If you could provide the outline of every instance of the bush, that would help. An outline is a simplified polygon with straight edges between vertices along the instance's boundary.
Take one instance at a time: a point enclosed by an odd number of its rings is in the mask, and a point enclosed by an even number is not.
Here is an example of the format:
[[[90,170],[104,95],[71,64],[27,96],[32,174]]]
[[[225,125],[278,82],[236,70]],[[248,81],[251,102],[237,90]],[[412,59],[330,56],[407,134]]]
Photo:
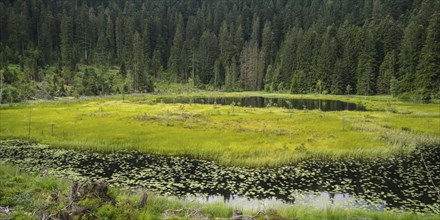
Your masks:
[[[100,220],[101,219],[116,219],[121,210],[115,207],[110,204],[107,204],[101,207],[97,210],[97,214]]]
[[[21,101],[21,96],[17,88],[11,85],[7,85],[3,91],[1,95],[2,95],[1,99],[1,103],[10,103],[17,102]]]
[[[102,199],[101,198],[91,197],[87,197],[82,200],[78,202],[78,206],[86,208],[91,210],[95,210],[99,208],[103,203]]]
[[[419,89],[418,91],[412,92],[402,93],[398,95],[398,98],[402,100],[412,101],[414,102],[429,103],[431,102],[434,95],[429,90],[425,89]]]
[[[119,213],[118,217],[116,219],[126,220],[137,219],[138,215],[139,215],[138,211],[134,205],[128,200],[123,200],[118,203],[117,206],[119,209],[120,210]]]

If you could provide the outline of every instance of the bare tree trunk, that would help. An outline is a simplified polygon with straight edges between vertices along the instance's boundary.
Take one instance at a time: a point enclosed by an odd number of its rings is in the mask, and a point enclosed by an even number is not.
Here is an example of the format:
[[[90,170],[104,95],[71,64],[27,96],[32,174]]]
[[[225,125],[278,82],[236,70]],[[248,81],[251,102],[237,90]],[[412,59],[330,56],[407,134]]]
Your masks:
[[[0,105],[1,103],[2,99],[3,95],[2,97],[3,91],[3,74],[0,74]]]
[[[192,62],[193,60],[192,65],[192,85],[194,88],[195,76],[195,57],[193,52],[193,57]]]

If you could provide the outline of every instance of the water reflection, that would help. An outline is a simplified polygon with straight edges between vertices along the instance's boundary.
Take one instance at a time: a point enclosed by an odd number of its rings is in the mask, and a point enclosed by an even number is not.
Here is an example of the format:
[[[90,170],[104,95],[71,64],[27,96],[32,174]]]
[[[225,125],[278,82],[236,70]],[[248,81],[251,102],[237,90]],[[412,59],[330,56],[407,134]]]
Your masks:
[[[298,192],[294,193],[294,200],[290,201],[284,201],[274,198],[269,198],[253,199],[248,197],[226,194],[221,196],[217,195],[199,196],[192,196],[182,199],[182,201],[187,202],[193,201],[206,204],[213,203],[224,203],[236,209],[251,210],[257,209],[263,204],[267,207],[271,207],[273,206],[285,208],[294,206],[316,208],[360,208],[372,211],[382,211],[386,208],[386,204],[380,202],[368,203],[367,201],[346,193],[313,192],[306,193],[302,192]]]
[[[229,105],[233,105],[245,107],[254,107],[258,108],[273,107],[279,107],[289,109],[311,110],[318,109],[322,111],[341,111],[345,110],[354,111],[365,111],[365,107],[358,104],[334,100],[306,99],[293,99],[275,98],[253,97],[237,98],[225,97],[206,98],[160,98],[155,101],[162,102],[168,104],[172,103],[193,104],[210,104]]]
[[[88,178],[104,180],[115,186],[132,187],[141,187],[145,189],[183,198],[201,199],[206,202],[224,201],[230,204],[240,204],[240,201],[249,201],[250,205],[263,202],[270,204],[299,205],[307,205],[319,207],[361,207],[372,210],[382,210],[386,207],[401,210],[411,210],[431,213],[440,203],[440,198],[430,183],[440,183],[440,145],[419,146],[410,154],[393,155],[389,157],[366,160],[347,158],[339,160],[310,159],[288,166],[255,169],[239,167],[224,167],[214,162],[184,157],[172,157],[158,156],[132,151],[120,151],[109,153],[56,149],[46,146],[30,144],[21,146],[4,144],[0,141],[0,162],[5,161],[20,166],[26,170],[40,172],[45,169],[51,175],[73,178]]]

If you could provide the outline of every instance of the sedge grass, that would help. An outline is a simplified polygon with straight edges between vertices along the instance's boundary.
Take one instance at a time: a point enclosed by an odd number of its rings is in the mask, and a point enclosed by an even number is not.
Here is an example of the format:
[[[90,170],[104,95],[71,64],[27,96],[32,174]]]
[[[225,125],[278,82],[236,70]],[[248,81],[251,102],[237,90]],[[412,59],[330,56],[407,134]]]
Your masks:
[[[281,94],[269,94],[256,92],[240,93],[205,93],[184,94],[185,97],[194,96],[250,96],[320,98],[332,98],[344,101],[361,102],[368,108],[379,109],[379,111],[353,112],[349,111],[333,112],[290,110],[279,108],[250,108],[235,106],[189,104],[151,104],[160,96],[150,95],[141,95],[127,96],[122,99],[118,96],[102,98],[98,97],[82,99],[66,99],[54,101],[40,101],[11,105],[3,105],[0,111],[0,139],[14,138],[29,139],[59,147],[104,151],[125,150],[136,150],[163,155],[177,155],[214,160],[226,165],[250,166],[254,167],[283,165],[311,157],[337,158],[349,156],[353,157],[372,158],[386,156],[393,152],[412,149],[419,141],[439,141],[440,133],[440,117],[439,104],[419,104],[400,102],[394,102],[391,108],[387,97],[379,97],[367,99],[363,97],[325,96],[310,95],[304,96]]]

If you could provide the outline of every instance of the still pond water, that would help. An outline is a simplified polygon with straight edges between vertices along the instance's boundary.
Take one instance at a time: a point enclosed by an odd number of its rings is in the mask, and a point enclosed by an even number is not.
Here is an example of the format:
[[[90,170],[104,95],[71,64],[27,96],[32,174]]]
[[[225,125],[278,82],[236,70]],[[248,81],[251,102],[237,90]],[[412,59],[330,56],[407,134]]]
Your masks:
[[[226,167],[213,162],[183,157],[166,157],[137,152],[121,152],[104,153],[57,149],[48,146],[14,141],[1,141],[0,146],[0,161],[14,164],[28,171],[36,171],[73,179],[81,178],[104,179],[114,186],[142,188],[163,194],[176,196],[185,201],[192,200],[208,203],[222,201],[234,207],[246,209],[254,208],[263,202],[267,205],[289,206],[296,205],[316,207],[358,207],[370,210],[382,210],[391,209],[407,211],[432,212],[440,208],[440,197],[434,186],[440,185],[440,145],[428,146],[419,146],[413,153],[392,156],[385,159],[363,160],[348,158],[341,160],[331,160],[311,159],[289,166],[256,169],[237,167]]]
[[[334,100],[304,99],[292,99],[276,98],[254,97],[235,98],[227,97],[223,97],[211,98],[205,97],[203,98],[158,98],[155,102],[162,102],[166,104],[177,103],[188,104],[192,103],[197,104],[208,104],[231,105],[246,107],[264,108],[267,107],[279,107],[288,109],[313,110],[317,109],[323,111],[342,111],[346,110],[353,111],[365,111],[365,107],[359,104],[352,103]]]

